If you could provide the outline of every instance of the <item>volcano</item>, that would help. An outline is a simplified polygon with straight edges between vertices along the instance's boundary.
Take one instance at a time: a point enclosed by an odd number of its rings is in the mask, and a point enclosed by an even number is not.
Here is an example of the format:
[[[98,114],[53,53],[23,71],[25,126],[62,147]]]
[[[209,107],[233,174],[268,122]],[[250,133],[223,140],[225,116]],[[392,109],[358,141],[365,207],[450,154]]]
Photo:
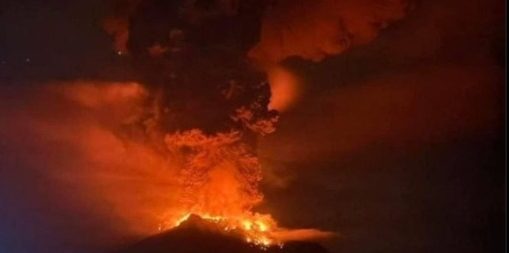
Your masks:
[[[317,243],[313,242],[289,242],[282,245],[276,245],[264,247],[247,242],[242,238],[241,234],[234,231],[225,231],[214,223],[201,218],[195,215],[191,215],[187,220],[175,228],[147,238],[114,252],[115,253],[207,253],[211,252],[218,253],[313,253],[326,253],[328,252],[324,247]]]

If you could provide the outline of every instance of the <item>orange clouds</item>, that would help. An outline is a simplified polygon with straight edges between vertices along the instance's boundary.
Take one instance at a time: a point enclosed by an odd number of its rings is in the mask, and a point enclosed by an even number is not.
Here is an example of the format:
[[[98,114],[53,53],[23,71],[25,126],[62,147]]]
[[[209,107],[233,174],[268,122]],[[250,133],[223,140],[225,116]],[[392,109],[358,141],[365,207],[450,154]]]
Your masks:
[[[270,84],[271,92],[271,97],[268,106],[269,110],[276,110],[282,112],[292,107],[296,103],[298,99],[301,94],[301,89],[302,81],[295,74],[288,70],[282,67],[275,67],[268,70],[268,80]]]
[[[353,86],[338,89],[329,95],[306,101],[306,105],[282,117],[279,131],[265,139],[260,150],[264,155],[283,160],[318,159],[330,156],[344,156],[376,143],[384,143],[392,145],[414,146],[414,144],[440,142],[474,134],[485,134],[497,129],[500,123],[502,101],[500,97],[502,79],[500,77],[501,70],[495,67],[476,68],[472,67],[443,66],[439,67],[425,67],[391,76],[379,76]]]
[[[320,0],[318,1],[279,1],[267,11],[262,22],[262,27],[260,41],[249,53],[250,57],[263,64],[279,62],[291,56],[297,56],[317,62],[327,56],[341,53],[352,46],[367,43],[374,39],[380,31],[390,23],[405,16],[407,1],[401,0]]]
[[[170,203],[176,203],[176,170],[171,162],[171,157],[167,157],[157,149],[157,143],[150,142],[136,125],[144,116],[143,104],[146,96],[145,90],[138,83],[120,82],[75,81],[55,83],[28,91],[17,90],[15,97],[17,101],[31,101],[23,106],[13,107],[12,103],[4,101],[4,108],[11,108],[1,134],[11,150],[26,150],[16,154],[25,160],[18,165],[22,168],[28,164],[45,177],[58,189],[69,189],[60,194],[65,197],[58,200],[64,206],[73,206],[82,203],[90,208],[89,212],[108,220],[124,235],[140,234],[145,235],[156,232],[165,215],[175,213],[174,206]]]

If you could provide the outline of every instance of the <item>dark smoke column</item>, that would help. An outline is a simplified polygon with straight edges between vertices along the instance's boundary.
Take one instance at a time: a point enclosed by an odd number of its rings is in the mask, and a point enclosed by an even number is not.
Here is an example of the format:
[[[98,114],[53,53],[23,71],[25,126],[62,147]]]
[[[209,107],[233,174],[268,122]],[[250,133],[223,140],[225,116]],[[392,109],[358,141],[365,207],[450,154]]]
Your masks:
[[[164,130],[168,132],[198,128],[208,134],[233,129],[249,129],[262,134],[271,132],[277,116],[266,109],[270,96],[270,90],[261,73],[254,70],[247,61],[246,53],[258,40],[262,14],[268,1],[258,0],[229,1],[221,0],[172,1],[164,0],[145,0],[140,2],[131,14],[128,23],[129,33],[127,48],[132,58],[134,68],[141,82],[147,85],[153,92],[161,105],[161,119]]]

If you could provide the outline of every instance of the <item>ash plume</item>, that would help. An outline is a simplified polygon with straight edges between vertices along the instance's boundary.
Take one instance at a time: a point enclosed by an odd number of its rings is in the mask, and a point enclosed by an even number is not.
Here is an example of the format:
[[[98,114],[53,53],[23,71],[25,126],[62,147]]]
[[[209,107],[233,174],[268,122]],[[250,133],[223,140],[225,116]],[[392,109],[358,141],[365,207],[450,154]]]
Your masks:
[[[266,109],[270,96],[270,90],[261,73],[250,66],[245,56],[248,49],[257,41],[259,21],[266,4],[262,1],[164,1],[148,0],[123,3],[136,8],[124,8],[123,15],[113,15],[105,21],[105,28],[111,31],[109,20],[116,20],[118,30],[116,40],[126,43],[118,47],[127,49],[134,70],[138,75],[139,81],[147,86],[158,101],[165,115],[161,118],[163,127],[170,131],[199,128],[208,133],[228,131],[231,127],[256,129],[264,133],[273,131],[270,126],[260,127],[272,123],[277,114]],[[246,111],[251,114],[246,118]]]
[[[405,16],[409,6],[408,0],[365,0],[361,1],[345,0],[295,1],[278,0],[274,1],[264,0],[200,0],[173,1],[137,0],[137,1],[112,1],[113,14],[104,21],[105,30],[114,36],[115,46],[119,53],[129,54],[141,82],[157,90],[164,108],[176,111],[208,115],[200,122],[193,122],[176,114],[169,115],[182,125],[171,129],[190,128],[194,125],[208,125],[212,132],[221,129],[238,108],[248,109],[253,113],[254,121],[273,122],[275,112],[265,110],[268,103],[271,110],[285,111],[299,96],[299,82],[292,72],[281,65],[281,61],[291,57],[299,57],[317,62],[328,56],[337,55],[355,46],[365,44],[373,40],[383,28]],[[186,98],[192,96],[194,101],[192,105]],[[289,78],[279,78],[282,72]],[[220,127],[210,122],[222,122]]]
[[[179,197],[179,212],[168,211],[162,225],[163,230],[173,227],[181,217],[186,217],[191,213],[219,219],[226,216],[233,221],[227,226],[241,226],[245,219],[263,220],[263,231],[267,225],[275,228],[275,223],[270,216],[264,217],[252,212],[252,208],[261,202],[263,196],[257,188],[261,178],[261,167],[254,152],[256,137],[274,132],[278,116],[276,112],[267,108],[270,97],[270,89],[261,72],[251,67],[244,55],[257,39],[259,19],[264,8],[262,1],[169,1],[147,0],[143,1],[121,2],[115,14],[105,20],[105,29],[115,36],[115,46],[119,53],[127,55],[140,83],[144,84],[148,94],[146,115],[138,119],[137,128],[147,133],[151,143],[158,143],[164,156],[172,157],[172,162],[177,168],[178,190],[175,195]]]
[[[258,188],[261,177],[261,167],[254,152],[254,146],[257,135],[264,135],[274,132],[278,116],[276,112],[267,108],[270,96],[270,89],[262,74],[251,67],[245,57],[245,53],[256,40],[258,21],[265,6],[258,1],[147,1],[125,3],[136,8],[125,8],[121,13],[127,15],[116,31],[116,42],[126,42],[119,49],[126,48],[133,70],[150,95],[147,101],[147,113],[138,122],[137,127],[148,134],[151,143],[158,143],[163,150],[162,155],[169,157],[177,168],[178,190],[175,195],[179,197],[179,212],[169,211],[161,225],[162,229],[173,228],[192,213],[215,220],[227,220],[226,228],[244,226],[249,239],[258,243],[270,243],[274,239],[261,235],[267,230],[276,228],[276,224],[269,215],[260,215],[252,211],[253,207],[261,202],[263,197]]]
[[[327,0],[312,2],[301,1],[217,0],[190,0],[176,1],[144,0],[121,2],[115,14],[105,20],[105,30],[114,36],[116,50],[121,54],[126,54],[137,77],[137,81],[145,86],[148,96],[145,113],[134,124],[149,136],[150,141],[162,147],[164,156],[172,156],[173,164],[177,164],[180,182],[179,193],[186,211],[182,217],[187,217],[188,213],[196,213],[213,218],[247,216],[255,219],[259,215],[251,210],[264,198],[257,188],[261,178],[261,167],[255,154],[256,138],[275,132],[279,112],[291,104],[299,92],[294,88],[300,81],[293,73],[279,64],[284,59],[295,56],[313,60],[320,60],[329,55],[339,54],[352,46],[366,43],[374,39],[380,30],[388,24],[404,16],[407,5],[406,1],[337,1]],[[171,227],[175,220],[175,213],[171,213],[166,225]],[[269,216],[263,221],[275,228],[277,224]],[[280,237],[298,237],[296,233],[290,235],[281,230]],[[302,234],[313,234],[313,231],[301,230]],[[242,224],[241,219],[236,219],[235,223]]]
[[[501,229],[503,186],[503,157],[497,155],[503,137],[504,45],[504,0],[431,0],[427,1],[377,0],[107,0],[111,13],[103,21],[103,29],[111,36],[112,44],[94,23],[104,7],[95,1],[82,0],[57,8],[58,2],[11,1],[0,20],[14,24],[0,42],[26,35],[30,40],[31,63],[25,62],[16,38],[9,43],[7,55],[19,56],[21,63],[17,65],[0,58],[0,215],[3,219],[0,252],[100,252],[166,231],[176,235],[191,222],[194,213],[217,230],[242,233],[241,247],[263,251],[249,242],[274,245],[309,239],[329,239],[337,234],[309,229],[282,228],[316,227],[342,233],[338,240],[323,240],[340,252],[470,252],[495,252],[504,235],[491,229]],[[83,55],[91,55],[92,68],[102,73],[118,66],[130,74],[92,75],[82,67]],[[202,248],[199,240],[170,245]],[[34,81],[29,70],[42,71],[44,81]],[[51,57],[62,58],[61,65],[51,65]],[[23,78],[11,80],[10,70]],[[30,17],[29,24],[18,23],[25,16]],[[211,234],[204,237],[220,246]],[[69,10],[69,15],[54,15]],[[33,29],[18,29],[24,25]]]

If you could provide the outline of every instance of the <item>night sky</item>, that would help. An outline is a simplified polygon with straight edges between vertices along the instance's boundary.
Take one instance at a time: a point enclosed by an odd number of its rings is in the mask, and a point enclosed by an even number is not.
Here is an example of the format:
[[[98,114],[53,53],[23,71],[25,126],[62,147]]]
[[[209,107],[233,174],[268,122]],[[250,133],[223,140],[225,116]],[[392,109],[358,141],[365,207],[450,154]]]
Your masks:
[[[323,243],[332,252],[503,252],[505,244],[505,43],[505,0],[430,0],[413,2],[408,14],[385,29],[374,39],[316,61],[295,57],[286,58],[283,65],[301,79],[300,94],[291,108],[281,113],[276,133],[258,138],[256,146],[264,169],[262,189],[266,200],[257,209],[271,213],[280,224],[291,228],[308,227],[337,232],[338,236]],[[130,56],[120,55],[114,49],[111,37],[101,28],[102,20],[109,12],[107,1],[91,0],[62,1],[4,0],[0,3],[0,252],[104,252],[129,239],[107,206],[96,207],[93,194],[80,193],[74,183],[56,184],[52,175],[53,168],[71,164],[66,157],[74,148],[56,140],[49,141],[40,132],[32,131],[32,119],[48,118],[61,124],[63,129],[74,124],[75,113],[59,113],[63,105],[42,95],[42,87],[52,82],[72,83],[76,80],[129,81],[137,78]],[[52,110],[58,111],[53,116],[47,112]]]

